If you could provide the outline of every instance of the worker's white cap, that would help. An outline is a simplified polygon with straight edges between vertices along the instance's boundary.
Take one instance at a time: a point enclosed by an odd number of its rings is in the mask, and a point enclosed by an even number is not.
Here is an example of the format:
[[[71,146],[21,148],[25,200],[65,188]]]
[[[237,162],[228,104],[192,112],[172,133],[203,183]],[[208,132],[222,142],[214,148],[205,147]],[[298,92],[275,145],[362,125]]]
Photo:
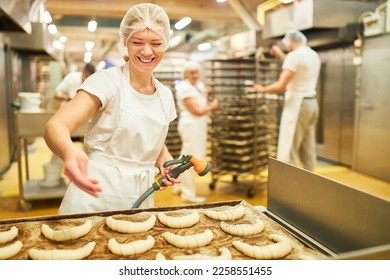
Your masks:
[[[307,43],[307,39],[305,35],[301,32],[297,30],[289,30],[285,35],[282,41],[283,43],[286,47],[293,43],[300,43],[305,44]]]
[[[183,78],[186,78],[186,76],[188,73],[188,72],[196,70],[200,71],[201,66],[200,65],[197,61],[188,61],[184,64],[183,69]]]
[[[128,57],[127,43],[130,37],[136,32],[142,31],[146,29],[150,29],[160,35],[164,41],[165,49],[167,49],[169,44],[170,30],[170,22],[167,14],[164,9],[157,5],[149,3],[143,3],[132,6],[128,11],[122,20],[120,25],[119,36],[119,42],[118,47],[122,57]]]

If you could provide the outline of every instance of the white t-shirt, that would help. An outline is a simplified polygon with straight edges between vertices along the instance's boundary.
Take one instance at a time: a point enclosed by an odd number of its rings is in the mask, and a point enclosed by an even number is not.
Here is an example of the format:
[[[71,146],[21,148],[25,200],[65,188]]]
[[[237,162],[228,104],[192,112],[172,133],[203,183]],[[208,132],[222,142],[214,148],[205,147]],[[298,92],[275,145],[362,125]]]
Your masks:
[[[56,92],[60,92],[66,95],[70,98],[74,98],[75,95],[82,82],[81,78],[82,74],[81,72],[70,72],[69,75],[68,73],[56,88]]]
[[[206,90],[205,86],[203,82],[199,82],[196,86],[192,85],[188,80],[184,80],[179,83],[176,93],[176,96],[178,107],[180,111],[180,118],[196,118],[196,116],[194,116],[189,112],[184,104],[184,99],[189,98],[196,98],[198,105],[202,107],[207,106],[207,100],[205,94],[204,94]]]
[[[284,61],[282,68],[294,72],[294,75],[291,80],[288,84],[286,89],[290,92],[295,94],[296,93],[301,94],[306,97],[315,96],[316,92],[316,87],[319,74],[321,66],[320,58],[318,54],[308,46],[302,46],[288,53]]]
[[[85,135],[85,145],[89,147],[89,151],[103,151],[112,135],[116,125],[119,121],[117,112],[120,108],[121,96],[120,91],[123,90],[123,75],[119,66],[96,72],[84,81],[80,88],[98,97],[101,101],[102,105],[98,112],[91,118],[90,126]],[[170,122],[177,118],[174,99],[171,90],[159,82],[158,80],[154,79],[155,86],[160,89],[159,94],[147,95],[138,93],[133,89],[131,89],[139,104],[144,107],[149,117],[158,120],[165,118]]]

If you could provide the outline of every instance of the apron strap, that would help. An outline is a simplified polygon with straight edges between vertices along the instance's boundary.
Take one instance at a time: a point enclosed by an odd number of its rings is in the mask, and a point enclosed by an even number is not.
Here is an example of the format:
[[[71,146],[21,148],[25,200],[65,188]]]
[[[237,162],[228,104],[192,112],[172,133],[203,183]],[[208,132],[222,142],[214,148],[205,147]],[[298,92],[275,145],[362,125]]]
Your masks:
[[[145,168],[154,168],[155,162],[142,162],[126,159],[109,156],[105,154],[101,153],[95,152],[88,155],[89,159],[96,160],[102,162],[103,162],[109,165],[121,167],[140,168],[140,167]]]

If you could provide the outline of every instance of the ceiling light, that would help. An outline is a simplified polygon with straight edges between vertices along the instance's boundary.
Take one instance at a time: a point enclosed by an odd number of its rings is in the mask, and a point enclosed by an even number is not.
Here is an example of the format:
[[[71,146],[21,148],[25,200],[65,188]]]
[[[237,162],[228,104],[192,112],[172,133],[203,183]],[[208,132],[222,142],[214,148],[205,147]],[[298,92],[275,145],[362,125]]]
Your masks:
[[[97,22],[94,20],[92,20],[88,22],[88,29],[90,32],[94,32],[96,30],[97,26]]]
[[[209,49],[211,48],[211,44],[207,42],[206,43],[202,43],[198,45],[197,49],[200,51],[204,51]]]
[[[192,20],[190,17],[184,17],[175,24],[175,28],[178,30],[180,30],[187,26]]]
[[[225,0],[216,0],[216,2],[221,3],[223,3],[227,1]]]
[[[66,36],[62,35],[63,36],[60,36],[59,40],[61,41],[59,42],[66,43],[68,39]]]
[[[91,57],[86,57],[85,55],[84,60],[85,63],[90,63],[91,61]]]
[[[278,1],[284,4],[292,3],[294,0],[280,0]]]
[[[85,48],[87,51],[91,51],[92,50],[94,46],[94,42],[90,41],[87,41],[85,44]]]
[[[48,26],[48,30],[50,34],[54,34],[53,35],[57,33],[57,28],[55,24],[49,24]]]
[[[54,40],[52,44],[54,48],[62,50],[63,48],[64,50],[64,46],[63,43],[58,40]]]
[[[92,58],[92,53],[88,51],[84,53],[84,62],[87,63],[91,62]]]

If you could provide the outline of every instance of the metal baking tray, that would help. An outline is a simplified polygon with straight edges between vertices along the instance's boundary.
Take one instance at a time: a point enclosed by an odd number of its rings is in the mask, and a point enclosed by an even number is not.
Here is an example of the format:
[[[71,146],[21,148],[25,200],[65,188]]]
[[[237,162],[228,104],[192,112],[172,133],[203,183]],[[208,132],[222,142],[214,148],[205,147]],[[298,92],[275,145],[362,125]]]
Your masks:
[[[229,249],[234,259],[251,259],[232,247],[232,242],[236,240],[251,242],[255,239],[258,244],[266,245],[270,243],[268,236],[275,233],[283,235],[290,239],[293,245],[292,251],[282,259],[297,259],[309,256],[316,258],[322,258],[323,254],[302,243],[272,220],[244,200],[210,203],[141,209],[135,209],[64,215],[57,215],[27,218],[0,221],[0,231],[15,225],[19,228],[17,239],[23,243],[23,249],[11,259],[29,259],[28,252],[32,247],[45,250],[79,248],[92,241],[96,242],[94,250],[86,259],[139,259],[153,260],[158,252],[171,259],[175,256],[200,253],[210,255],[218,255],[218,248],[225,247]],[[192,209],[197,209],[200,214],[200,219],[198,223],[188,228],[169,228],[165,226],[157,219],[152,229],[146,232],[124,234],[109,229],[105,224],[105,217],[116,215],[141,221],[153,214],[160,212],[188,214]],[[222,231],[220,227],[220,221],[209,218],[201,213],[208,209],[222,210],[241,205],[245,210],[245,215],[238,222],[243,223],[253,223],[258,219],[265,221],[265,229],[260,233],[245,237],[233,236]],[[74,240],[58,242],[46,239],[41,233],[41,226],[45,224],[54,227],[74,226],[85,222],[87,219],[93,222],[92,230],[86,235]],[[192,248],[178,248],[167,243],[161,235],[166,231],[182,235],[190,235],[203,232],[207,229],[212,230],[214,237],[211,243],[202,247]],[[156,240],[153,248],[141,254],[125,256],[119,256],[109,252],[108,243],[109,238],[115,238],[122,243],[127,243],[138,240],[145,240],[148,235],[152,236]]]

